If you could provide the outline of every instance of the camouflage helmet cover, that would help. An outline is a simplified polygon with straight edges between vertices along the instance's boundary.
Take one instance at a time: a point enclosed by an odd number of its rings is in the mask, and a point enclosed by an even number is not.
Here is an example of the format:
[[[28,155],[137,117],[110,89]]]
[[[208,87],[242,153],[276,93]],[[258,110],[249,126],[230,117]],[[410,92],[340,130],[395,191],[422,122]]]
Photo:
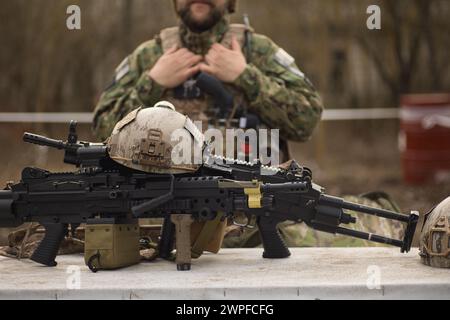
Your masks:
[[[450,268],[450,197],[441,203],[426,216],[420,239],[420,254],[422,262],[427,265],[434,267],[445,268]]]
[[[237,0],[228,0],[228,4],[227,9],[228,9],[228,13],[231,13],[229,14],[235,13],[237,5]],[[173,0],[173,6],[176,12],[177,12],[177,6],[176,4],[177,0]]]
[[[193,147],[198,147],[202,151],[204,144],[204,136],[189,118],[176,111],[172,104],[168,102],[161,102],[150,108],[139,108],[133,111],[120,121],[115,127],[107,142],[110,158],[116,162],[126,167],[136,170],[150,173],[165,174],[180,174],[198,171],[200,166],[191,161],[186,164],[180,161],[173,161],[177,146],[180,146],[180,136],[184,137],[188,136],[194,143]]]

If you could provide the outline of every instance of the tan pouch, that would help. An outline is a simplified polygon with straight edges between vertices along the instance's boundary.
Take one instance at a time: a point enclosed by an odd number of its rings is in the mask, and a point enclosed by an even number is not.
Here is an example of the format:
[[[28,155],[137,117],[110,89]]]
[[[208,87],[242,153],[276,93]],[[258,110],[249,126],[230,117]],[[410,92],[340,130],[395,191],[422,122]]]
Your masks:
[[[86,225],[85,234],[85,264],[93,271],[115,269],[133,265],[140,262],[140,248],[139,244],[140,234],[139,225],[137,221],[132,223],[120,224],[107,223],[110,219],[104,219],[108,221],[103,223],[100,219]]]
[[[216,254],[218,253],[222,245],[224,239],[225,231],[227,224],[227,219],[222,220],[222,214],[219,214],[215,220],[204,222],[194,222],[191,226],[192,257],[197,258],[201,256],[204,251]]]

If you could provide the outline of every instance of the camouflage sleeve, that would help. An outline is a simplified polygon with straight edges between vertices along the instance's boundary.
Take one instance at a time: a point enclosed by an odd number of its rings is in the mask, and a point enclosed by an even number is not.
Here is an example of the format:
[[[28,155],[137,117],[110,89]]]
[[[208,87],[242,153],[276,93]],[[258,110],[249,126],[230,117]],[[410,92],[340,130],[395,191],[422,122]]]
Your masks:
[[[303,141],[308,140],[321,117],[323,105],[317,92],[311,83],[297,67],[292,57],[266,37],[259,35],[254,35],[252,61],[241,76],[236,80],[235,85],[243,90],[250,103],[250,109],[259,115],[262,121],[272,128],[280,129],[280,136],[286,140]]]
[[[162,97],[163,88],[153,81],[148,75],[148,71],[162,54],[160,46],[156,45],[156,41],[152,40],[143,44],[129,56],[117,67],[113,82],[102,94],[94,112],[94,122],[93,124],[94,132],[98,139],[105,140],[111,133],[116,123],[133,110],[141,106],[149,107],[154,105]]]

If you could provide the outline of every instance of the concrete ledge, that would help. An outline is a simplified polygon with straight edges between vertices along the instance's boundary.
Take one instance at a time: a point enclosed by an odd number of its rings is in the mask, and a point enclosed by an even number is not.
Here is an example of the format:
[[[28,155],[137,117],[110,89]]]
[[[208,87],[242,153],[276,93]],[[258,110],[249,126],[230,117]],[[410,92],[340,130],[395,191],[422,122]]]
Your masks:
[[[397,249],[385,248],[300,248],[291,250],[293,255],[288,259],[276,260],[261,259],[262,249],[223,249],[219,255],[206,255],[194,261],[191,272],[177,272],[174,264],[164,261],[145,263],[128,268],[114,271],[101,271],[96,274],[91,273],[84,264],[82,255],[58,256],[58,266],[54,268],[42,267],[28,260],[21,261],[0,257],[0,299],[153,299],[164,300],[217,299],[221,300],[244,299],[270,299],[274,300],[283,299],[450,299],[450,270],[429,268],[421,264],[417,250],[405,255],[401,254]],[[80,289],[68,289],[77,283],[80,279]]]

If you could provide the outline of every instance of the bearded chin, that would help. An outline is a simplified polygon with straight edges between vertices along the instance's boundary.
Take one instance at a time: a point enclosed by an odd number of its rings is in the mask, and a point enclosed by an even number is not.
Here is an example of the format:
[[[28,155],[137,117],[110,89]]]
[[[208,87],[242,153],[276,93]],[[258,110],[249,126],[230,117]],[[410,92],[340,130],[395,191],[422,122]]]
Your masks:
[[[187,27],[193,32],[198,33],[202,33],[211,29],[222,19],[224,14],[221,10],[216,7],[211,12],[207,18],[202,21],[198,21],[192,17],[191,12],[189,8],[185,8],[179,11],[180,18]]]

